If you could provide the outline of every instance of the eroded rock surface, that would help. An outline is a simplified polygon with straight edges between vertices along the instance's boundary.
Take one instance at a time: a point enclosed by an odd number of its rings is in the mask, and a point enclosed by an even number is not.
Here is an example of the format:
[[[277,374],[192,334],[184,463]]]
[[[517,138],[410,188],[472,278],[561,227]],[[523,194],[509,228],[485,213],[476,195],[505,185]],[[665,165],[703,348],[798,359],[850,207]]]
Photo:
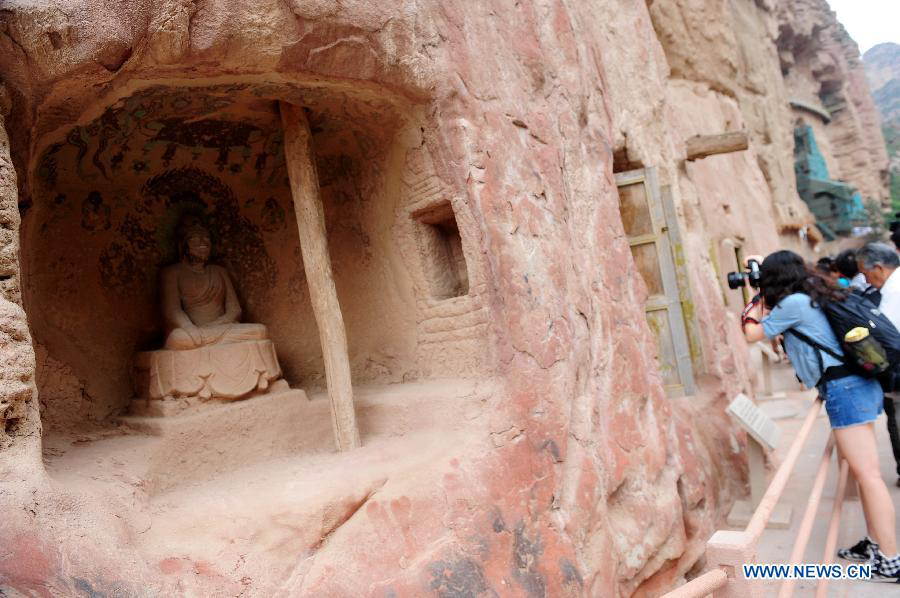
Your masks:
[[[883,43],[875,46],[866,52],[864,59],[866,72],[876,105],[881,115],[882,131],[887,145],[891,175],[891,195],[894,206],[900,201],[900,45],[893,43]]]
[[[21,306],[20,283],[18,262],[19,246],[18,231],[20,219],[18,207],[17,177],[10,158],[9,143],[0,114],[0,366],[0,450],[7,449],[16,442],[34,449],[39,446],[40,424],[36,416],[37,411],[34,384],[35,357],[25,313]],[[16,456],[21,458],[22,454],[17,451]]]
[[[824,142],[824,154],[832,178],[848,182],[858,189],[863,197],[886,207],[890,200],[888,185],[888,159],[879,115],[866,79],[866,73],[857,45],[838,21],[825,0],[780,1],[778,12],[778,49],[787,90],[792,101],[799,101],[825,110],[831,119],[826,129],[816,137]]]
[[[61,2],[31,0],[0,13],[0,73],[8,91],[12,162],[0,154],[0,192],[10,224],[2,253],[10,273],[0,352],[14,362],[16,401],[27,408],[0,461],[1,511],[29,514],[0,519],[0,543],[18,547],[0,566],[4,585],[17,590],[58,593],[338,596],[621,596],[659,593],[696,567],[706,539],[744,485],[743,437],[723,411],[732,394],[755,387],[747,350],[735,324],[740,301],[723,289],[722,274],[736,265],[736,248],[760,254],[784,245],[808,251],[816,232],[792,181],[790,109],[779,62],[776,13],[767,1],[565,2],[264,1]],[[293,385],[320,384],[323,373],[296,239],[273,106],[278,99],[309,108],[338,293],[347,325],[355,381],[375,384],[379,400],[360,402],[363,449],[341,455],[305,454],[209,480],[221,462],[179,472],[196,484],[158,494],[147,479],[142,440],[109,423],[128,400],[128,351],[152,339],[153,281],[138,274],[164,264],[165,227],[153,228],[187,197],[228,223],[226,265],[261,274],[242,298],[254,320],[291,333],[275,340],[286,376]],[[667,398],[644,305],[655,283],[634,261],[622,224],[615,173],[654,166],[680,236],[673,244],[697,389],[691,397]],[[36,373],[23,314],[27,312],[37,348],[42,407],[62,441],[46,439],[49,477],[34,454],[16,450],[40,438],[36,397],[25,392]],[[686,138],[747,129],[750,149],[685,163]],[[23,252],[18,247],[13,163],[17,171]],[[237,432],[230,446],[266,444]],[[425,380],[428,401],[404,383]],[[98,318],[106,322],[92,338],[83,333]],[[207,137],[210,127],[231,141]]]

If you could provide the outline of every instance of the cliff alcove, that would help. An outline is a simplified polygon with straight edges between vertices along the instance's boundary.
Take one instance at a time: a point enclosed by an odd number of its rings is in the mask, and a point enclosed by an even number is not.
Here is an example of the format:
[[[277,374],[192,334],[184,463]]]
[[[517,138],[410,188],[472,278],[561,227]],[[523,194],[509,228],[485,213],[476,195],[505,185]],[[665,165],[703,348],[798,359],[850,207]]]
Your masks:
[[[0,255],[0,400],[12,402],[7,435],[0,434],[0,511],[0,542],[11,554],[0,560],[0,592],[69,595],[419,596],[432,595],[626,596],[659,594],[698,572],[706,540],[745,487],[745,436],[724,411],[735,392],[753,392],[751,356],[735,322],[743,303],[722,281],[741,256],[789,247],[808,254],[817,242],[814,219],[797,194],[792,161],[792,99],[804,100],[813,68],[780,69],[779,24],[827,32],[814,21],[824,1],[760,2],[436,2],[175,0],[119,2],[35,0],[0,11]],[[189,208],[204,211],[214,232],[215,260],[232,273],[247,321],[266,325],[292,390],[157,419],[173,425],[115,425],[132,394],[128,363],[136,351],[159,346],[158,269],[172,260],[173,223]],[[329,257],[344,324],[361,449],[334,453],[321,347],[304,264],[304,217],[295,218],[299,161],[286,162],[282,145],[295,155],[315,156]],[[647,195],[663,212],[655,257],[621,209],[634,176],[647,180]],[[679,372],[694,378],[694,390],[673,383],[670,345],[660,345],[658,269],[674,280],[664,297],[685,328]],[[690,139],[744,135],[745,149],[689,160]],[[833,136],[834,157],[854,155],[866,136],[850,137]]]
[[[277,520],[321,520],[290,542],[313,552],[334,512],[349,508],[423,458],[469,441],[459,423],[482,407],[491,382],[483,383],[485,362],[469,347],[487,334],[477,293],[483,289],[476,262],[468,263],[465,219],[454,211],[455,196],[434,177],[430,158],[418,139],[417,116],[371,94],[363,98],[332,90],[231,82],[197,86],[168,82],[130,86],[109,104],[94,106],[75,122],[47,125],[27,178],[31,201],[24,211],[22,229],[22,293],[36,348],[45,465],[52,480],[69,491],[106,497],[130,534],[139,532],[148,516],[157,523],[134,544],[148,562],[160,561],[189,541],[212,560],[238,549],[250,575],[284,581],[295,563],[295,552],[282,546]],[[171,417],[129,417],[129,405],[136,393],[133,366],[137,352],[160,349],[165,339],[160,308],[160,270],[178,260],[176,227],[188,214],[202,218],[212,234],[213,261],[229,271],[243,309],[241,320],[266,325],[287,382],[295,389],[207,407]],[[357,417],[364,444],[374,448],[334,455],[321,342],[306,277],[285,152],[279,101],[306,105],[333,274],[348,339]],[[222,544],[217,530],[228,517],[241,518],[249,536],[265,536],[239,548]],[[314,493],[290,486],[274,493],[259,490],[287,476],[305,480]],[[212,496],[243,496],[224,516]],[[362,462],[369,463],[364,471],[346,476]],[[135,489],[126,480],[141,479]]]
[[[71,126],[38,154],[33,173],[33,205],[26,211],[22,232],[24,301],[32,323],[38,354],[38,384],[47,427],[101,419],[124,408],[132,395],[131,362],[136,351],[160,348],[162,340],[158,282],[160,267],[176,261],[174,229],[185,213],[200,213],[213,231],[214,260],[229,269],[243,307],[243,320],[267,325],[288,382],[293,386],[321,387],[324,375],[321,346],[311,307],[286,168],[276,90],[243,84],[200,87],[149,85],[122,97],[85,123]],[[436,299],[468,294],[468,282],[459,231],[448,200],[429,212],[443,219],[427,225],[394,221],[410,219],[398,213],[402,172],[401,119],[395,110],[382,102],[320,99],[320,106],[342,106],[309,112],[335,281],[348,334],[355,381],[389,383],[422,376],[415,357],[417,292],[430,301],[436,284],[456,286]],[[415,255],[403,255],[395,235],[407,236]],[[457,282],[439,283],[436,268],[451,272]],[[422,240],[429,228],[437,243]]]

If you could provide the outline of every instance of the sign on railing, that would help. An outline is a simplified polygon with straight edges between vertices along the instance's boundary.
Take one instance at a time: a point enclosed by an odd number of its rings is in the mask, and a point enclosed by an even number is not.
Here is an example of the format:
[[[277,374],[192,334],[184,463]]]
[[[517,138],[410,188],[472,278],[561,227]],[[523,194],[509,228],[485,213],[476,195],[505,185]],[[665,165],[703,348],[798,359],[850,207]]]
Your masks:
[[[742,527],[748,524],[752,515],[758,507],[766,488],[765,449],[776,450],[780,437],[780,430],[773,420],[766,415],[751,399],[742,393],[736,396],[726,409],[748,433],[748,461],[751,501],[736,501],[727,518],[728,525],[734,527]],[[767,523],[767,527],[784,529],[790,526],[793,511],[788,505],[778,505]]]
[[[726,409],[729,414],[733,416],[750,435],[759,443],[770,450],[774,450],[777,446],[780,436],[780,431],[774,421],[770,418],[750,399],[742,393],[736,396]]]

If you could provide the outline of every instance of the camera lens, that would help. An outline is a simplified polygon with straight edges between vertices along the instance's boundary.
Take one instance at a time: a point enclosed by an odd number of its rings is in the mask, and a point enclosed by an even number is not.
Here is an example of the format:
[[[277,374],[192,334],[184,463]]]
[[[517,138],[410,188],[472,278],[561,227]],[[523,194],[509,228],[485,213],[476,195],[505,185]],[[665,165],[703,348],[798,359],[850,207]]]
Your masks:
[[[734,290],[740,288],[744,286],[744,277],[743,273],[739,272],[728,272],[727,275],[727,281],[729,288]]]

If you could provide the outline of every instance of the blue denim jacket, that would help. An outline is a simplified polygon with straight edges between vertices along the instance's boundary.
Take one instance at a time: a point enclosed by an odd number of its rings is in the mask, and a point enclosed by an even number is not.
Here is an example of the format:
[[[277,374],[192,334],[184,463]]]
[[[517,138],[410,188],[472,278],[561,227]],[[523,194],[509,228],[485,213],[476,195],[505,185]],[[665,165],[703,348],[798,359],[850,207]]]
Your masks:
[[[791,328],[795,329],[838,354],[844,354],[833,332],[823,311],[813,305],[810,297],[804,293],[795,293],[782,299],[761,322],[765,335],[771,339]],[[822,374],[820,362],[825,369],[831,366],[841,365],[841,362],[830,355],[811,346],[792,335],[785,335],[784,344],[786,352],[800,380],[808,388],[814,388]]]

